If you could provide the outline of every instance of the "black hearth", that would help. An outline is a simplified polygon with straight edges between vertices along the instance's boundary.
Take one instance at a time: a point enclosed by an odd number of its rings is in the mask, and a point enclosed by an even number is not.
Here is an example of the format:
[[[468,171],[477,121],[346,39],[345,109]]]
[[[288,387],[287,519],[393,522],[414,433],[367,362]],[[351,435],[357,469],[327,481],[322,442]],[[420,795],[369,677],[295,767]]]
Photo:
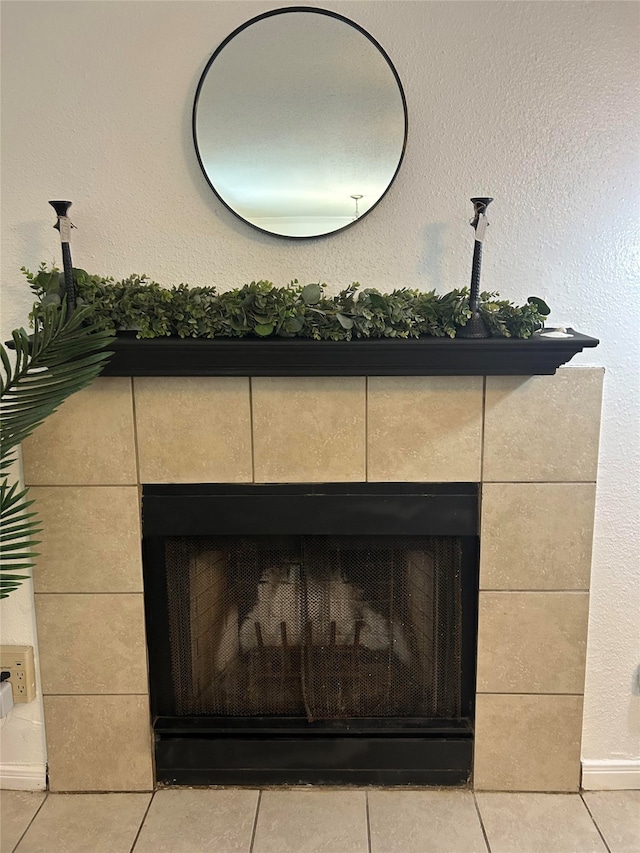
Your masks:
[[[145,595],[157,781],[174,784],[465,784],[471,774],[478,578],[478,501],[476,484],[386,484],[144,486],[143,495]]]

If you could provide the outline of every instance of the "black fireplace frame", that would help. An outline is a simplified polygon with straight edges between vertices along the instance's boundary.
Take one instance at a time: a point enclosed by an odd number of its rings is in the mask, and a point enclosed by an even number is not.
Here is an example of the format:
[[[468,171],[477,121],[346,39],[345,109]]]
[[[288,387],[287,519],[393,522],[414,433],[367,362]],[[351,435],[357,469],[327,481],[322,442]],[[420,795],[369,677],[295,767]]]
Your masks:
[[[475,483],[335,483],[329,484],[253,485],[223,484],[173,485],[143,485],[142,490],[143,564],[151,707],[155,740],[156,780],[160,784],[253,786],[274,784],[357,785],[468,785],[472,774],[478,598],[479,516],[479,485]],[[379,535],[383,522],[385,535],[461,536],[462,547],[462,715],[457,720],[403,718],[355,719],[307,722],[299,717],[208,717],[176,715],[170,661],[168,600],[165,579],[164,537],[175,536],[277,534]]]

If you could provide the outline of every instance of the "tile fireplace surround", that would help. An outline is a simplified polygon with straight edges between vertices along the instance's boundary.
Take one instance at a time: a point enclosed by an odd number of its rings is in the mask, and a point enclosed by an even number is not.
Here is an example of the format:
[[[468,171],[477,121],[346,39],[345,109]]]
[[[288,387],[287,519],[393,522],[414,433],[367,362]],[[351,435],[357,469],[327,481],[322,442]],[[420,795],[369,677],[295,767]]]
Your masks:
[[[603,371],[595,368],[565,368],[550,376],[218,378],[103,378],[70,399],[24,445],[24,470],[45,526],[34,582],[51,791],[149,791],[154,785],[142,587],[139,496],[141,483],[474,482],[482,483],[480,588],[474,786],[478,790],[572,791],[578,789],[591,549]]]

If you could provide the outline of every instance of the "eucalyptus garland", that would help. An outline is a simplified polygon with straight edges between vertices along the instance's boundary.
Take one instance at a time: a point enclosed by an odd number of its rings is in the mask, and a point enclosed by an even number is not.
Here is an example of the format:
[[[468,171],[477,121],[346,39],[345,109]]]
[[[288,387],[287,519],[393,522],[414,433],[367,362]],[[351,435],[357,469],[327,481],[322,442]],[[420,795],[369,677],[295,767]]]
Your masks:
[[[239,288],[218,292],[215,287],[191,287],[182,284],[167,289],[143,275],[133,275],[120,281],[74,269],[79,305],[86,310],[87,322],[105,330],[134,330],[139,338],[170,336],[205,338],[258,336],[299,337],[320,340],[347,340],[365,338],[415,338],[423,336],[454,337],[470,318],[467,287],[444,294],[404,288],[385,293],[353,283],[333,297],[325,295],[325,284],[313,283],[302,286],[295,279],[287,287],[277,287],[269,281],[254,281]],[[541,299],[531,296],[522,307],[501,299],[496,294],[484,292],[480,299],[480,312],[492,336],[527,338],[541,326],[549,309]],[[64,294],[64,278],[60,271],[43,263],[35,274],[22,268],[40,305],[59,304]]]

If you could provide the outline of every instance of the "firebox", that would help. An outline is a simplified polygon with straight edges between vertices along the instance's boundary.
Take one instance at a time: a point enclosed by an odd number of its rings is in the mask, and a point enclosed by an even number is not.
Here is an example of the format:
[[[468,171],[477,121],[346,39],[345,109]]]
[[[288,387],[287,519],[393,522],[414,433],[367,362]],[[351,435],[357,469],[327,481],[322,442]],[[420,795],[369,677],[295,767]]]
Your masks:
[[[341,484],[311,485],[156,485],[143,487],[143,537],[145,597],[157,782],[174,784],[466,784],[471,776],[478,582],[478,484]]]

